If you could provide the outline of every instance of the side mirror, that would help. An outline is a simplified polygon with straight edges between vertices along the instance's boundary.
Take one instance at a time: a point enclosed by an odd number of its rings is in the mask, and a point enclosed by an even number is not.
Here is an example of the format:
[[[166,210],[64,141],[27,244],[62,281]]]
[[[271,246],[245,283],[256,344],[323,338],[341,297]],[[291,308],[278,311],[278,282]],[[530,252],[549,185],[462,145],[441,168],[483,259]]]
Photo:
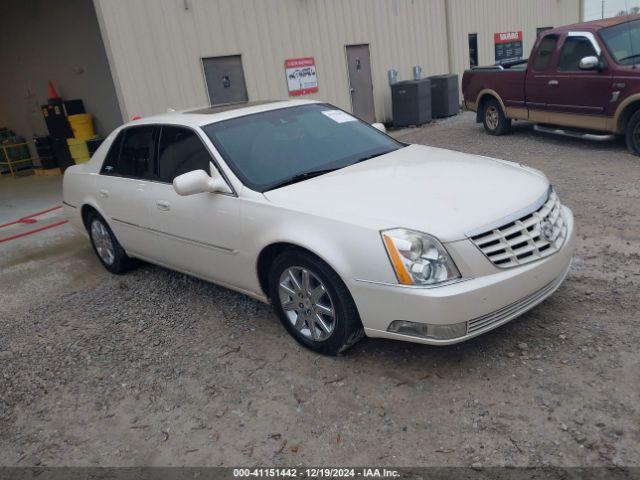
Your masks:
[[[386,133],[386,128],[383,123],[373,123],[372,126],[378,130],[384,133]]]
[[[203,170],[196,170],[180,175],[174,178],[173,183],[174,190],[181,196],[186,196],[201,193],[230,193],[230,189],[222,177],[211,177]]]
[[[602,67],[599,59],[595,56],[588,56],[581,59],[579,63],[579,68],[582,70],[598,70]]]

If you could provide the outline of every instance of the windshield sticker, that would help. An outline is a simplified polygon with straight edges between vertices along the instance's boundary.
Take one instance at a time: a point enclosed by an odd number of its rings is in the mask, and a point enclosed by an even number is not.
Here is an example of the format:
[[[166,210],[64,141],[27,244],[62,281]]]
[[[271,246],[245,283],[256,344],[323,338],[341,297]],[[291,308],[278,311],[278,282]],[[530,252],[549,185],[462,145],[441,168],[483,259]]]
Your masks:
[[[356,118],[350,115],[345,112],[338,110],[330,110],[328,111],[322,111],[322,115],[323,114],[338,123],[344,123],[358,120]]]

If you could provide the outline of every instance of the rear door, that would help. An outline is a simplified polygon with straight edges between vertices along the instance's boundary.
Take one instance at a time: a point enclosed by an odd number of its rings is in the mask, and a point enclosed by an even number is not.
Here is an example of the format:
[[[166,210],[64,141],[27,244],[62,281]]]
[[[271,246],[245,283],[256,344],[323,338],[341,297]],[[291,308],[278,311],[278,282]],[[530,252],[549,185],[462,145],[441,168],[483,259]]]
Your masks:
[[[556,60],[547,78],[547,109],[552,112],[557,112],[570,115],[588,115],[593,116],[593,128],[597,127],[599,120],[603,121],[608,112],[608,106],[612,91],[611,84],[612,78],[608,68],[601,71],[595,70],[580,70],[579,65],[583,58],[591,56],[600,57],[601,49],[593,34],[589,32],[570,32],[563,35]],[[568,117],[568,122],[573,119]]]
[[[119,133],[106,157],[96,183],[98,201],[103,210],[109,218],[107,220],[118,240],[127,252],[147,257],[148,252],[152,250],[155,237],[151,230],[149,188],[155,179],[155,166],[156,142],[159,129],[153,125],[125,128]]]
[[[537,42],[537,49],[535,46],[533,57],[528,65],[525,88],[526,103],[529,110],[542,110],[546,109],[548,98],[550,76],[553,72],[554,65],[553,64],[554,59],[557,55],[557,49],[560,38],[558,34],[549,34],[540,38]]]
[[[171,185],[176,176],[195,170],[203,170],[209,174],[215,161],[211,153],[195,129],[180,126],[164,125],[160,134],[158,165],[158,180],[150,188],[153,205],[151,220],[158,239],[154,257],[167,266],[221,283],[235,285],[234,275],[238,273],[237,257],[240,231],[239,200],[235,194],[213,193],[203,193],[187,196],[179,196]]]

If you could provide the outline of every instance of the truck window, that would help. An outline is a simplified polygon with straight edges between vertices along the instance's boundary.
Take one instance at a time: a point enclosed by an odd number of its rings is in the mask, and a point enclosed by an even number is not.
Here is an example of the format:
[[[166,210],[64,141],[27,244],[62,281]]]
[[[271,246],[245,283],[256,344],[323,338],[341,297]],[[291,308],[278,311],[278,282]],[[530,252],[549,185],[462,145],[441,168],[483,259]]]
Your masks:
[[[542,71],[546,70],[548,66],[556,47],[558,40],[558,35],[548,35],[543,38],[540,43],[533,64],[533,71]]]
[[[590,56],[598,56],[590,40],[585,37],[579,37],[567,37],[563,46],[558,63],[558,71],[580,71],[579,64],[581,59]]]

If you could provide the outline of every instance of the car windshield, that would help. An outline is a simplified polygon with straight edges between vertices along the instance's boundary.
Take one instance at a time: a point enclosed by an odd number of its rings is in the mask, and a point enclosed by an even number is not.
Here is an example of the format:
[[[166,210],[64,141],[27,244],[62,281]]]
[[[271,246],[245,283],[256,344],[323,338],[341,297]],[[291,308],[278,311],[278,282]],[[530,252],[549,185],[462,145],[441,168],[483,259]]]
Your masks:
[[[236,175],[250,188],[262,192],[345,167],[402,148],[403,144],[341,110],[327,104],[310,104],[248,115],[207,125],[203,129]]]
[[[604,42],[610,54],[613,58],[615,62],[621,65],[630,65],[640,63],[640,20],[635,20],[600,30],[600,35]]]

